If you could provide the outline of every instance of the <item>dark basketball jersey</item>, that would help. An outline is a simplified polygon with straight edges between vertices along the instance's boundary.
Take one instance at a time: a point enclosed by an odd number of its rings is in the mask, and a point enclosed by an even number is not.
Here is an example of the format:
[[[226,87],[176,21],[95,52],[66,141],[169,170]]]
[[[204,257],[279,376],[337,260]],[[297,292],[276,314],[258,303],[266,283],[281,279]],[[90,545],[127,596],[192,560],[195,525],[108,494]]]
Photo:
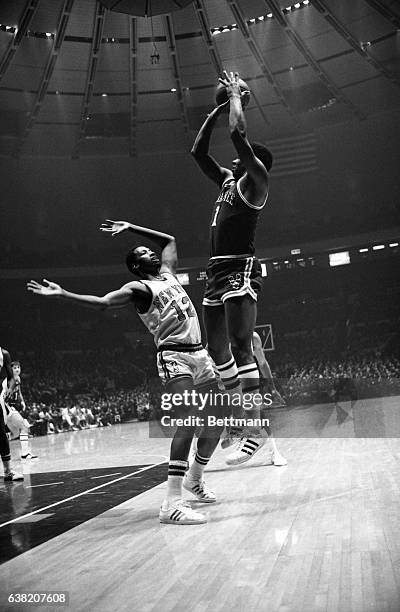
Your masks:
[[[210,257],[234,255],[253,255],[255,251],[255,233],[259,214],[265,204],[267,196],[263,205],[258,207],[248,202],[243,196],[240,183],[243,177],[237,182],[232,177],[226,179],[222,185],[219,195],[215,203],[212,215],[210,231]]]

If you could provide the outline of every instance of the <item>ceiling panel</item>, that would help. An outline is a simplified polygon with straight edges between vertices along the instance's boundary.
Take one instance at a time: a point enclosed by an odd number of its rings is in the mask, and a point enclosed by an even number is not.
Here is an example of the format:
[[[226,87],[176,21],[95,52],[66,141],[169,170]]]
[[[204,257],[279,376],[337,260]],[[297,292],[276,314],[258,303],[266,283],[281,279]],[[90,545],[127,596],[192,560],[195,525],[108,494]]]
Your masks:
[[[4,1],[0,2],[0,23],[5,25],[16,26],[18,23],[20,16],[21,16],[26,5],[26,0],[13,0],[12,2],[8,2]]]
[[[308,130],[327,124],[357,119],[347,105],[339,103],[329,105],[334,96],[321,81],[275,18],[249,25],[249,31],[261,54],[261,59],[254,56],[239,28],[212,36],[214,50],[227,70],[238,70],[254,94],[246,113],[252,129],[265,130],[267,121],[269,133],[276,135],[296,133],[306,125]],[[170,92],[178,86],[162,17],[137,18],[138,43],[136,63],[137,119],[141,154],[188,146],[183,115],[176,92]],[[74,0],[64,41],[50,79],[47,95],[42,104],[37,122],[23,150],[32,155],[44,155],[46,144],[57,156],[66,146],[57,145],[46,126],[50,123],[79,123],[90,62],[91,43],[96,5],[95,0]],[[400,104],[400,88],[394,86],[362,57],[358,55],[313,6],[307,6],[287,14],[289,23],[332,81],[368,116]],[[103,39],[116,38],[115,42],[108,41],[101,44],[96,69],[93,92],[88,113],[93,123],[88,130],[108,138],[91,138],[83,154],[104,154],[104,140],[110,155],[128,154],[127,143],[131,111],[129,21],[128,15],[106,12]],[[217,76],[206,42],[202,36],[194,5],[189,5],[184,10],[174,12],[173,17],[180,80],[190,125],[193,130],[213,105]],[[31,36],[23,39],[0,83],[0,113],[19,113],[31,110],[53,47],[53,39]],[[392,24],[376,11],[364,0],[325,0],[328,7],[357,38],[374,40],[385,37],[369,48],[369,53],[400,77],[400,42]],[[31,30],[54,32],[64,0],[41,0]],[[232,24],[235,20],[227,0],[202,0],[210,19],[210,27]],[[268,12],[268,3],[263,0],[234,0],[246,20]],[[25,0],[0,1],[0,22],[17,20],[25,6]],[[284,99],[290,102],[292,113],[288,111],[262,72],[263,62],[271,69],[274,81],[284,92]],[[0,59],[6,52],[12,35],[0,30]],[[400,13],[397,3],[385,0],[385,5]],[[113,145],[109,142],[115,132],[122,136]],[[285,0],[277,2],[283,8],[289,4]],[[223,128],[215,130],[225,139]],[[72,142],[76,141],[76,125]]]
[[[327,73],[337,85],[342,86],[354,82],[356,82],[376,76],[378,74],[376,69],[372,66],[362,57],[357,54],[353,54],[331,59],[323,64],[324,69]]]
[[[96,2],[95,0],[74,0],[73,10],[69,19],[66,31],[66,36],[85,37],[90,37],[92,36]]]
[[[41,0],[39,3],[32,20],[29,29],[35,32],[46,32],[55,33],[61,11],[65,0]]]

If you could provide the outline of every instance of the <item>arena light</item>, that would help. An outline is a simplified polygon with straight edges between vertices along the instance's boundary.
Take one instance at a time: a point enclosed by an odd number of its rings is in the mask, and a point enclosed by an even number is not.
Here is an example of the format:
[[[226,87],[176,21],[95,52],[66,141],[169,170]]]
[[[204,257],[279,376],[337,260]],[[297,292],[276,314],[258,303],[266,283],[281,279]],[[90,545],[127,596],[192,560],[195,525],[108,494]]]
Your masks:
[[[392,248],[400,246],[399,245],[399,243],[397,242],[393,242],[395,243],[390,243],[389,246],[390,247]]]
[[[175,92],[178,90],[175,88],[171,88],[171,90],[170,91],[174,93]]]
[[[267,15],[268,16],[266,17],[271,19],[273,16],[273,14],[272,13],[268,13]]]
[[[303,5],[305,5],[305,6],[309,4],[309,0],[303,0]]]
[[[267,275],[267,267],[266,263],[261,263],[261,275],[262,277],[266,277]]]
[[[294,6],[296,9],[300,8],[301,4],[300,6],[300,3],[295,3]]]
[[[329,265],[332,267],[350,264],[350,256],[349,251],[343,251],[345,252],[330,253],[329,256]]]
[[[360,251],[358,252],[363,253],[367,252],[370,250],[367,248],[362,248],[358,250]]]
[[[292,249],[291,251],[291,255],[299,255],[301,253],[301,249]]]
[[[185,272],[181,273],[179,273],[177,274],[177,278],[180,284],[183,285],[189,285],[189,273]]]
[[[374,251],[381,250],[385,248],[385,245],[374,245],[372,248]]]
[[[51,38],[52,37],[52,33],[46,32],[46,36],[47,38]]]
[[[102,93],[101,95],[102,97],[106,97],[109,95],[106,93]]]

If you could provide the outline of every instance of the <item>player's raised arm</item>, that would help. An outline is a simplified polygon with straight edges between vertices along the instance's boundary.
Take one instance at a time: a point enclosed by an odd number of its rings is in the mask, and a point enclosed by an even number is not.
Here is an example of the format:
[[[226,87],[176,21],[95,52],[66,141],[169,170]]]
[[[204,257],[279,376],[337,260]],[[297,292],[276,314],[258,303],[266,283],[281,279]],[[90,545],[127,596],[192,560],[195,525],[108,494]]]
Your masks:
[[[176,241],[174,236],[148,228],[140,226],[124,221],[115,221],[107,219],[100,227],[100,231],[111,233],[112,237],[125,231],[129,231],[133,232],[139,236],[150,240],[156,244],[161,248],[161,271],[169,271],[175,274],[177,266],[177,254]]]
[[[221,166],[209,153],[210,138],[218,118],[224,108],[229,102],[229,100],[213,109],[204,122],[199,131],[192,148],[191,153],[201,169],[206,175],[220,186],[230,173],[228,169]]]
[[[33,293],[44,297],[59,298],[71,301],[100,310],[112,308],[120,308],[132,303],[142,307],[144,302],[149,299],[148,289],[142,283],[135,281],[128,283],[119,289],[115,291],[110,292],[103,296],[97,296],[74,293],[66,290],[56,283],[46,280],[41,284],[31,279],[27,284],[27,289]]]
[[[232,141],[241,161],[245,167],[248,174],[257,186],[262,189],[268,189],[268,172],[266,167],[256,156],[247,138],[246,131],[247,127],[241,100],[242,96],[239,81],[239,76],[237,72],[235,74],[224,71],[224,78],[219,79],[221,83],[225,85],[230,103],[229,122],[229,127]]]

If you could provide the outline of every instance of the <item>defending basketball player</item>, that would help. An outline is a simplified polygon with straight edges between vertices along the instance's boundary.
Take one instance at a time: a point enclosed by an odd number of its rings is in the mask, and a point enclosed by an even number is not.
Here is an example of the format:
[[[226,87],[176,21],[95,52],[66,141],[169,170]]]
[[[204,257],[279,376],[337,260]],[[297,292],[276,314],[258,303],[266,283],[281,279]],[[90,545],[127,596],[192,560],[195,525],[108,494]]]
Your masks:
[[[7,421],[9,411],[6,406],[4,399],[7,393],[13,390],[14,385],[13,374],[11,364],[11,358],[9,353],[5,348],[0,348],[0,453],[4,470],[4,481],[8,482],[19,481],[24,479],[23,475],[18,473],[11,468],[11,457],[9,441],[7,435],[5,426]]]
[[[127,268],[139,279],[127,283],[122,287],[101,297],[72,293],[63,289],[58,284],[45,280],[43,285],[34,281],[28,282],[28,290],[43,296],[61,298],[100,309],[116,308],[132,306],[148,330],[152,333],[157,349],[157,363],[159,374],[169,393],[179,394],[196,389],[202,392],[216,390],[215,376],[208,353],[202,346],[200,326],[196,312],[190,299],[176,277],[177,257],[176,244],[173,236],[121,221],[107,220],[100,229],[115,235],[128,230],[157,244],[161,249],[161,262],[153,250],[143,246],[131,249],[126,258]],[[187,474],[189,452],[195,426],[179,426],[176,431],[171,444],[166,497],[161,505],[160,522],[175,524],[201,524],[207,521],[206,516],[191,509],[182,499],[182,487],[190,491],[200,502],[209,503],[216,501],[215,494],[206,487],[203,478],[203,471],[217,445],[222,428],[204,428],[198,440],[196,457]],[[180,416],[187,416],[192,413],[192,406],[182,406]]]
[[[264,145],[249,142],[246,133],[246,122],[241,102],[250,94],[241,91],[238,73],[228,73],[224,70],[224,78],[219,80],[226,88],[228,102],[217,106],[210,114],[199,131],[191,152],[203,172],[218,185],[220,191],[213,208],[210,232],[210,258],[207,269],[207,282],[203,303],[208,349],[227,391],[237,391],[241,388],[243,393],[252,394],[259,392],[259,375],[252,351],[252,337],[257,317],[257,297],[261,287],[261,267],[255,255],[254,239],[258,218],[267,201],[269,186],[269,171],[272,165],[272,155]],[[238,155],[230,169],[221,166],[209,153],[210,138],[219,116],[224,110],[229,103],[229,125],[230,137]],[[228,463],[232,465],[249,460],[264,444],[261,432],[253,430],[250,437],[245,437],[237,451],[228,457]],[[259,419],[259,410],[254,404],[248,416]]]

